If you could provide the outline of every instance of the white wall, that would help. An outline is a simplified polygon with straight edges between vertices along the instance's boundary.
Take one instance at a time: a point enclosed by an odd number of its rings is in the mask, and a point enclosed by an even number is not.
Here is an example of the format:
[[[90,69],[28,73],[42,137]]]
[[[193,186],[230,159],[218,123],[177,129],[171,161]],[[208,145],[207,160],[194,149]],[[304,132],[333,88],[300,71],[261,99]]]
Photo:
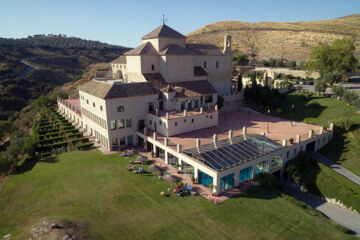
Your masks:
[[[106,99],[106,108],[108,128],[108,133],[110,142],[114,138],[118,138],[118,142],[121,137],[132,135],[133,137],[133,143],[136,144],[138,139],[135,137],[135,133],[138,129],[138,120],[145,120],[148,109],[148,103],[153,102],[156,107],[158,97],[156,93],[155,95],[149,95],[136,97],[120,98]],[[132,118],[132,127],[119,129],[118,125],[116,130],[111,130],[111,120],[117,120],[124,119],[126,125],[126,118]],[[124,112],[117,112],[118,106],[124,106]]]

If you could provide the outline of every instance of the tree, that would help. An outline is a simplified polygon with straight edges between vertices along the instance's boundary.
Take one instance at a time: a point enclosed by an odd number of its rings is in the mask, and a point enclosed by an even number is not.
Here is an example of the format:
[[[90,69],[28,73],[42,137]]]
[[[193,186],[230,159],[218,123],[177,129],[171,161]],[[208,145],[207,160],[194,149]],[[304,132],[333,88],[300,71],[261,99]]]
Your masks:
[[[356,104],[358,99],[359,99],[359,97],[356,93],[352,91],[347,90],[344,92],[343,99],[350,105],[354,105]]]
[[[334,96],[340,98],[340,99],[343,98],[343,97],[345,90],[341,85],[337,86],[334,86],[332,89],[333,94],[334,92]]]
[[[224,98],[222,96],[218,95],[217,98],[217,103],[216,104],[218,105],[218,109],[221,109],[223,107],[224,103]]]
[[[330,72],[325,74],[324,74],[323,79],[326,83],[330,84],[331,87],[334,83],[338,83],[340,82],[342,78],[342,74],[339,72]]]
[[[238,77],[237,83],[238,81],[238,86],[237,90],[238,92],[242,90],[243,86],[242,79],[242,75],[241,73]]]
[[[288,61],[286,65],[287,65],[288,68],[296,68],[296,61],[290,61],[292,60]]]
[[[334,71],[345,73],[354,69],[357,63],[357,60],[354,56],[355,45],[354,44],[354,40],[350,39],[336,39],[331,45],[325,44],[318,46],[312,48],[310,52],[310,60],[306,64],[306,69],[308,72],[312,72],[316,70],[320,71],[320,75]]]
[[[324,93],[325,93],[327,87],[327,83],[324,80],[320,79],[321,80],[317,80],[315,84],[315,91],[319,93],[319,94]]]
[[[248,65],[249,61],[248,55],[246,54],[241,53],[237,55],[235,55],[235,62],[236,60],[238,64],[241,65]]]

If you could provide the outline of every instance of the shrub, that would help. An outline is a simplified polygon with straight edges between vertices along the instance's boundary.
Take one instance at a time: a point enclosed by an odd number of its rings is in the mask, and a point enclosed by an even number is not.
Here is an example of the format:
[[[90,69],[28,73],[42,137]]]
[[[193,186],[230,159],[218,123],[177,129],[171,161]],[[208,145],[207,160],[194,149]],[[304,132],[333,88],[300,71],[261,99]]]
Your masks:
[[[263,172],[265,173],[260,173],[255,176],[254,181],[259,185],[267,188],[276,189],[281,189],[281,182],[273,175]]]
[[[334,125],[334,131],[338,133],[345,133],[349,131],[351,127],[354,123],[354,121],[348,118],[341,117],[341,118],[330,121],[330,123],[333,123]]]
[[[318,194],[318,190],[316,186],[316,175],[319,173],[320,169],[316,160],[313,159],[309,153],[305,152],[300,152],[296,158],[292,160],[288,161],[285,167],[285,174],[290,178],[296,183],[304,187],[310,192],[313,193]]]

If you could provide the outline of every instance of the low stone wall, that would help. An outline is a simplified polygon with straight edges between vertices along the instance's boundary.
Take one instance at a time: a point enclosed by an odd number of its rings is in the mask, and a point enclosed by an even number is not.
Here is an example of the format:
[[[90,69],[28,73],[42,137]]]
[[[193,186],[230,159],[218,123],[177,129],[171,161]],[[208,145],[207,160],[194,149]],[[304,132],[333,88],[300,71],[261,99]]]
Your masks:
[[[264,71],[268,72],[268,77],[274,78],[274,74],[270,74],[273,73],[280,73],[288,75],[293,75],[291,76],[305,78],[307,77],[306,72],[305,70],[296,70],[285,68],[271,68],[259,67],[254,69],[256,70],[254,71]],[[320,77],[320,76],[319,72],[313,72],[308,76],[314,78],[316,78],[315,79]]]

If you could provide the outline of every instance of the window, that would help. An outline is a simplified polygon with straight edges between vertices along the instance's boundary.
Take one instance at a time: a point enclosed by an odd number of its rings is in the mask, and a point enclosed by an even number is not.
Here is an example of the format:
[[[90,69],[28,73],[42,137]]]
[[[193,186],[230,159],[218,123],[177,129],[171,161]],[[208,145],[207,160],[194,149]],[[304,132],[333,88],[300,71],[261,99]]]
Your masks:
[[[125,141],[125,137],[121,137],[120,140],[120,145],[125,145],[126,144]]]
[[[89,104],[89,102],[90,101],[86,100],[86,103]]]
[[[177,126],[177,122],[175,122],[174,125]]]
[[[161,119],[160,121],[159,119],[159,125],[163,124],[162,123]]]
[[[132,127],[132,122],[131,118],[127,118],[126,121],[126,127]]]
[[[294,150],[294,155],[296,155],[297,151],[296,147]]]
[[[206,115],[206,119],[208,119],[208,115]]]
[[[93,107],[95,107],[95,103],[93,101]]]
[[[207,64],[205,60],[204,63],[204,68],[206,68]]]
[[[194,123],[194,119],[192,119],[191,122]]]
[[[212,115],[210,115],[210,119],[212,119]]]
[[[303,151],[303,146],[301,146],[300,149],[300,151]]]
[[[116,128],[116,120],[111,120],[110,124],[111,126],[111,130],[117,129]]]
[[[125,127],[124,120],[125,119],[120,119],[122,120],[118,120],[118,128],[120,129]]]
[[[155,66],[153,65],[151,65],[152,72],[153,71],[155,70]]]
[[[213,101],[213,95],[206,95],[205,98],[205,103],[212,103]]]
[[[218,61],[216,61],[216,68],[220,67],[219,66]]]
[[[117,112],[124,112],[124,107],[122,106],[118,106],[117,108]]]
[[[118,139],[117,138],[113,138],[112,141],[112,145],[113,149],[118,147]]]
[[[101,106],[100,105],[100,110],[103,111],[103,107]]]
[[[149,124],[152,125],[152,120],[149,120]]]
[[[131,135],[127,136],[127,145],[133,145],[133,137],[134,136]]]
[[[186,123],[186,119],[184,119],[184,123]]]
[[[287,159],[289,156],[289,151],[287,151]]]

